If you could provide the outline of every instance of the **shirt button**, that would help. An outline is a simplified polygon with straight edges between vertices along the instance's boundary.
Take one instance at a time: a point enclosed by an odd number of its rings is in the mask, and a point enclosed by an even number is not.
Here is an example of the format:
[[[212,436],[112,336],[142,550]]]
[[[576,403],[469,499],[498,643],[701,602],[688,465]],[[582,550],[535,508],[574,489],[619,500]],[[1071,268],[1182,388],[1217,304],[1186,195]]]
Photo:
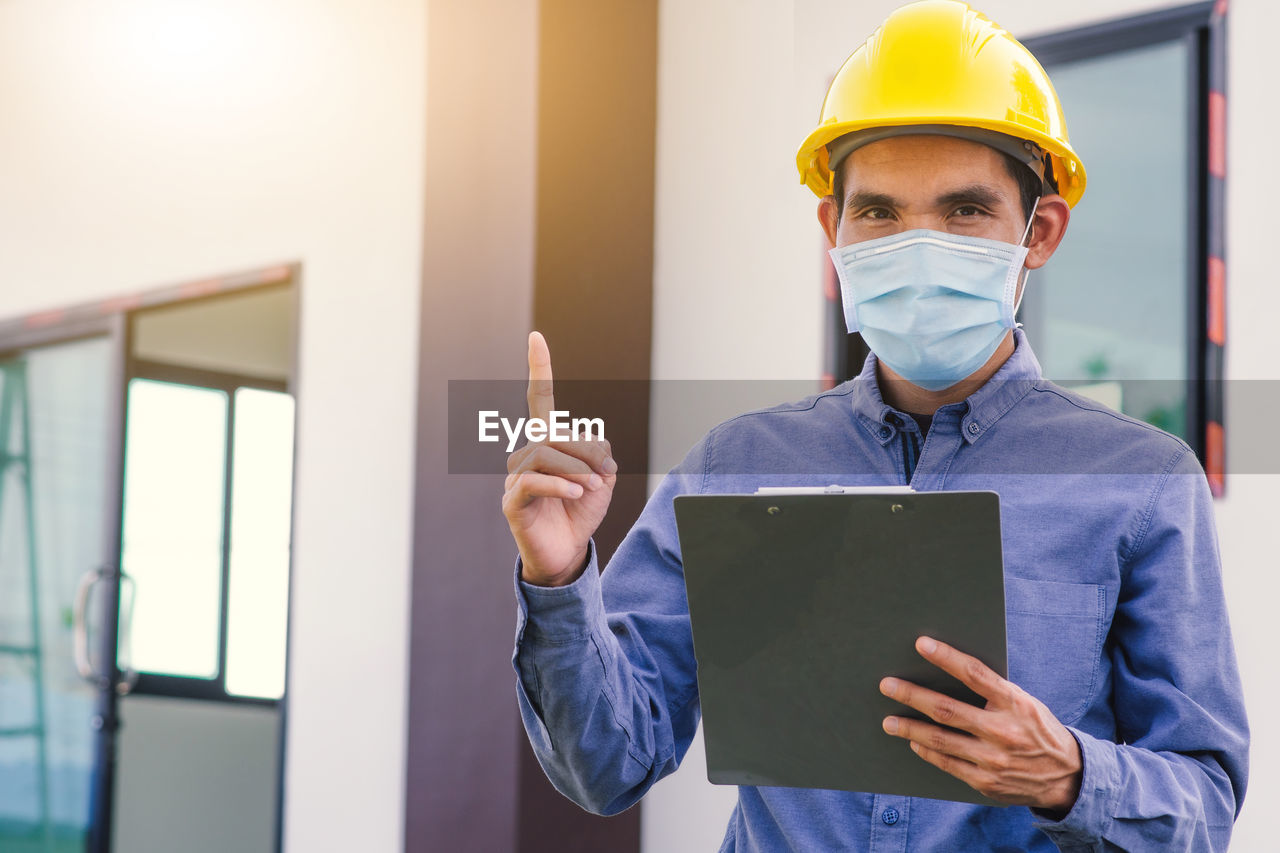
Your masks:
[[[880,438],[888,438],[891,434],[890,428],[886,426],[882,426],[879,431]]]
[[[883,810],[881,815],[881,819],[884,824],[892,826],[897,823],[899,819],[899,812],[894,808],[890,807]]]
[[[979,425],[975,422],[971,421],[967,427],[968,432],[972,435],[977,435],[981,429]]]

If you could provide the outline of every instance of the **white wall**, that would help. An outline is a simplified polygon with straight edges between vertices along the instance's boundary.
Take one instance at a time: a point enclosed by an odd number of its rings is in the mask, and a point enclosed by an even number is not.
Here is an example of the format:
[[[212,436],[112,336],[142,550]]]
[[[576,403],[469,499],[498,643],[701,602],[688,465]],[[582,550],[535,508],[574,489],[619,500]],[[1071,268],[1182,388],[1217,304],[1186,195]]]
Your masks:
[[[900,1],[795,0],[791,3],[729,0],[665,0],[660,7],[658,147],[653,375],[660,378],[810,378],[820,374],[823,321],[819,273],[823,245],[814,214],[816,199],[797,182],[794,152],[815,121],[828,80],[848,55]],[[1231,4],[1229,111],[1230,173],[1228,273],[1228,376],[1280,377],[1272,327],[1280,311],[1280,296],[1271,276],[1268,196],[1277,189],[1262,156],[1251,156],[1258,140],[1277,138],[1270,85],[1276,71],[1268,38],[1280,27],[1280,9],[1262,0],[1237,0]],[[1252,783],[1232,849],[1260,850],[1275,842],[1266,826],[1267,806],[1280,802],[1280,741],[1268,727],[1269,711],[1280,699],[1265,629],[1279,592],[1274,545],[1267,536],[1280,476],[1232,476],[1218,510],[1230,606],[1254,732]],[[654,788],[643,804],[643,848],[654,853],[716,849],[734,800],[734,790],[708,785],[699,741],[679,772]],[[1027,36],[1172,5],[1167,3],[1097,0],[1053,4],[990,0],[975,5],[1018,36]],[[652,458],[668,462],[689,443],[656,398]],[[1232,423],[1228,409],[1228,446],[1241,425]],[[1256,176],[1240,177],[1255,162],[1264,168]],[[701,420],[713,423],[717,414],[707,410]]]
[[[394,851],[401,848],[414,401],[422,206],[425,87],[425,4],[419,0],[191,0],[8,0],[0,5],[0,317],[291,260],[303,263],[297,480],[286,775],[286,849]]]
[[[1280,182],[1257,154],[1256,140],[1280,134],[1280,122],[1274,108],[1275,50],[1272,36],[1280,27],[1280,7],[1265,0],[1235,0],[1229,12],[1227,258],[1227,375],[1230,380],[1225,418],[1229,468],[1250,471],[1249,461],[1231,453],[1233,444],[1239,449],[1243,432],[1266,435],[1277,414],[1275,379],[1280,381],[1280,352],[1276,347],[1276,322],[1280,315],[1280,291],[1275,287],[1272,207]],[[1234,838],[1233,851],[1272,850],[1276,841],[1268,819],[1280,802],[1280,739],[1275,724],[1280,698],[1280,682],[1275,657],[1275,603],[1280,597],[1274,529],[1280,476],[1273,474],[1229,474],[1226,497],[1218,503],[1217,515],[1231,619],[1242,671],[1252,736],[1250,788]],[[1266,385],[1237,380],[1274,380]],[[1248,423],[1242,418],[1246,409],[1252,413]]]

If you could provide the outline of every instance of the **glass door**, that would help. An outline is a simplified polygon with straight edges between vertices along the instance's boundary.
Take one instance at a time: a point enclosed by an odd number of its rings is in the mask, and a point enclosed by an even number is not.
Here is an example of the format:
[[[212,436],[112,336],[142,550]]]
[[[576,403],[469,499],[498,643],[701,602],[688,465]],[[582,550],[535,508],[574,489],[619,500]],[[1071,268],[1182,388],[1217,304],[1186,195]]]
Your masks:
[[[100,819],[110,801],[118,676],[114,657],[119,599],[120,463],[122,454],[123,324],[116,318],[104,318],[90,333],[73,340],[36,342],[34,334],[0,335],[0,849],[10,853],[106,850]]]

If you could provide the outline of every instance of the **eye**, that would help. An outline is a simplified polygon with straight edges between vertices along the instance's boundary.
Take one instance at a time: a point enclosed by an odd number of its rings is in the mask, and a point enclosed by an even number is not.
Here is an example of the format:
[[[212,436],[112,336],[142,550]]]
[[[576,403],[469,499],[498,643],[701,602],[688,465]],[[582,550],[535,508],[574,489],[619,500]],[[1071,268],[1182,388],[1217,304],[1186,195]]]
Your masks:
[[[986,215],[985,211],[974,205],[964,205],[955,209],[955,215],[964,218],[969,218]]]
[[[860,214],[860,218],[876,220],[892,218],[891,212],[885,208],[879,207],[877,208],[871,208],[864,211]]]

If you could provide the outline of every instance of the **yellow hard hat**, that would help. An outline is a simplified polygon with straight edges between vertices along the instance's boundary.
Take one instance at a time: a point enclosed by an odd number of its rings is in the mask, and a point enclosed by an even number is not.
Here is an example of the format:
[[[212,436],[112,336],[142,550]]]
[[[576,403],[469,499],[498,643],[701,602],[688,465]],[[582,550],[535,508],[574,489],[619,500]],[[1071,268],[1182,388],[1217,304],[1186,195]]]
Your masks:
[[[1007,31],[959,0],[920,0],[897,9],[843,64],[826,94],[817,128],[805,140],[796,155],[801,181],[820,197],[831,193],[830,143],[860,131],[843,144],[847,155],[850,139],[874,139],[895,132],[946,133],[987,142],[1001,138],[1013,145],[995,145],[1005,151],[1021,145],[1024,160],[1041,172],[1051,169],[1060,193],[1071,207],[1083,196],[1086,180],[1084,165],[1070,145],[1062,109],[1050,79],[1035,57]],[[887,128],[907,128],[903,131],[876,132]]]

